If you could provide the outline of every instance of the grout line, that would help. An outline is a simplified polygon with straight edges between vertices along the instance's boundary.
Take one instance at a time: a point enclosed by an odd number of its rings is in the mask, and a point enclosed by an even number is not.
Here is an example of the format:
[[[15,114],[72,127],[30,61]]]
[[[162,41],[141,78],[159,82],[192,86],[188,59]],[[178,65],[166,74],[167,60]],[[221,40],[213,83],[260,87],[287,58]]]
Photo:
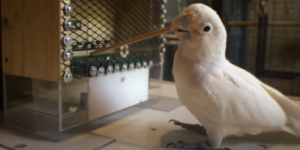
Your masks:
[[[0,144],[0,147],[4,148],[8,150],[16,150],[14,149],[9,147],[2,144]]]
[[[95,149],[95,150],[99,150],[102,149],[107,146],[117,141],[115,140],[117,139],[113,139],[113,140]]]

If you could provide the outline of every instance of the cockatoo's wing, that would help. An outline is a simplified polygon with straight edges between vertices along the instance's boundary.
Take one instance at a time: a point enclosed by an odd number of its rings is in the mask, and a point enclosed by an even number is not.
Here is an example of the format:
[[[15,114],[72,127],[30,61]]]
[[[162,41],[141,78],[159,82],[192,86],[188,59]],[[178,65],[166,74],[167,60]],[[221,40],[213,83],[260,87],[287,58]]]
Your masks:
[[[259,82],[260,86],[279,104],[285,112],[287,116],[291,117],[295,119],[300,120],[300,106],[276,89],[260,81],[255,77],[251,74],[242,69],[238,68],[239,67],[233,66],[238,69],[237,74],[238,74],[243,77],[246,77],[246,79],[250,79],[254,80],[250,82],[255,82],[255,81]]]
[[[210,78],[205,85],[207,90],[210,94],[206,95],[212,100],[211,102],[207,101],[204,105],[206,105],[204,113],[211,119],[216,123],[225,124],[232,124],[264,128],[279,128],[286,125],[287,119],[285,112],[285,107],[287,109],[290,107],[288,106],[282,107],[280,102],[273,97],[272,94],[264,89],[261,82],[249,73],[229,63],[226,67],[218,71],[213,75]],[[300,108],[297,113],[300,115]],[[292,103],[288,105],[295,106]],[[221,111],[214,111],[219,110]]]
[[[283,94],[279,91],[268,85],[260,81],[251,74],[242,69],[235,66],[234,67],[238,69],[237,73],[241,76],[246,77],[244,76],[249,77],[246,79],[252,79],[254,80],[250,82],[254,82],[255,79],[265,91],[272,97],[274,101],[276,101],[284,111],[287,117],[287,121],[286,125],[280,128],[295,135],[299,136],[300,134],[300,106]]]
[[[293,118],[300,121],[300,106],[277,90],[263,83],[261,83],[261,85],[268,94],[282,107],[287,115],[288,116],[291,118]]]

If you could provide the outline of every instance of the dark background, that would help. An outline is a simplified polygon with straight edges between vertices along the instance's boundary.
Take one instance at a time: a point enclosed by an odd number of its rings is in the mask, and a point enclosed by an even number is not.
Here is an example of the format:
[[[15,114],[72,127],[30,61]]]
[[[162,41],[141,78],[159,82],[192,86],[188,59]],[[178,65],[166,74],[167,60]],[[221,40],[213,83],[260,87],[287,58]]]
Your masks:
[[[2,22],[1,7],[1,1],[0,3],[0,17],[1,21],[0,36],[0,46],[1,44],[0,50],[1,48],[0,59],[1,59],[0,64],[1,71],[0,78],[0,111],[4,109],[3,93],[3,79],[2,81],[3,77],[2,64],[2,35],[1,37],[2,33]]]

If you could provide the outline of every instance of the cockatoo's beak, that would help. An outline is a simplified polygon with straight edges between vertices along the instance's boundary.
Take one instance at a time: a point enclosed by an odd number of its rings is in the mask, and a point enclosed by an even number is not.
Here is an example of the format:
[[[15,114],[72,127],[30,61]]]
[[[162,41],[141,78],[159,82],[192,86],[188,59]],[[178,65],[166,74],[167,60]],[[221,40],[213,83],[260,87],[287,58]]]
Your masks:
[[[188,19],[188,16],[186,14],[182,14],[180,15],[174,19],[171,25],[171,30],[175,32],[188,32],[190,27]]]

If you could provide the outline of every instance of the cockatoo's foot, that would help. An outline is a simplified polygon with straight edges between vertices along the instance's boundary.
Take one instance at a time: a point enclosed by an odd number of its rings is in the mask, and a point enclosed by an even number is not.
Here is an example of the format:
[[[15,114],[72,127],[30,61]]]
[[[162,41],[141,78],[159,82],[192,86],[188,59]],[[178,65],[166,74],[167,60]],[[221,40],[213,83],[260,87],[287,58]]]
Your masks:
[[[230,150],[232,149],[226,148],[215,148],[211,147],[208,141],[202,142],[189,143],[181,141],[180,140],[177,144],[171,143],[170,143],[166,146],[167,148],[178,149],[185,149],[202,150]]]
[[[201,126],[198,124],[189,124],[183,123],[173,119],[172,119],[168,122],[173,122],[175,126],[176,125],[181,126],[182,128],[192,131],[194,131],[200,134],[200,135],[204,135],[207,136],[206,129],[202,126]]]

